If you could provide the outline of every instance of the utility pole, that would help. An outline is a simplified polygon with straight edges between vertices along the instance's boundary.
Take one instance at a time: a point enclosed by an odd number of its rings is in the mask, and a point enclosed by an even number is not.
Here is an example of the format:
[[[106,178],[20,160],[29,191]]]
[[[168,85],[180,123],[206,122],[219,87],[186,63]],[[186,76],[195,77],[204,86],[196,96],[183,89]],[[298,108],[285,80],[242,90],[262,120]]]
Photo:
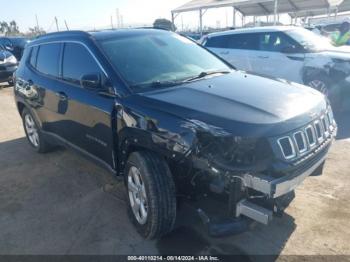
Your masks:
[[[335,13],[334,20],[337,21],[338,13],[338,5],[335,10]]]
[[[120,27],[123,28],[124,27],[123,16],[124,15],[120,15]]]
[[[232,25],[235,29],[236,25],[236,10],[234,6],[232,7],[233,9],[233,21]]]
[[[275,27],[277,25],[277,21],[278,17],[277,18],[278,14],[278,0],[275,0],[274,3],[274,23]]]
[[[183,15],[181,15],[181,26],[182,30],[181,28],[182,32],[184,32],[184,28]]]
[[[199,28],[200,36],[203,36],[203,13],[202,9],[199,9],[199,19],[200,23]]]
[[[110,18],[111,20],[111,29],[114,29],[113,24],[113,17],[112,14]]]
[[[69,28],[67,23],[65,19],[64,21],[66,28],[66,30],[69,31]]]
[[[55,18],[56,27],[57,31],[59,31],[58,20],[56,16],[55,16],[54,20]]]
[[[121,27],[120,26],[120,19],[119,8],[116,8],[116,17],[117,21],[116,25],[117,23],[117,28]]]
[[[39,29],[39,25],[37,13],[35,16],[36,20],[36,25],[38,31]]]

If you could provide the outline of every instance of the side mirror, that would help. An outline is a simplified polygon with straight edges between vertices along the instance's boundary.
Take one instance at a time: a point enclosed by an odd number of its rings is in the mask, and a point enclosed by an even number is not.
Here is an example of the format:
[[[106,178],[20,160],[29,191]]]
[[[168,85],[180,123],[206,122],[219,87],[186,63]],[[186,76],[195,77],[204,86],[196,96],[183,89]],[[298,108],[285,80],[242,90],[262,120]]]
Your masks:
[[[86,74],[81,77],[80,82],[81,86],[88,89],[97,89],[101,88],[101,78],[100,74],[96,73],[91,73],[93,74]]]

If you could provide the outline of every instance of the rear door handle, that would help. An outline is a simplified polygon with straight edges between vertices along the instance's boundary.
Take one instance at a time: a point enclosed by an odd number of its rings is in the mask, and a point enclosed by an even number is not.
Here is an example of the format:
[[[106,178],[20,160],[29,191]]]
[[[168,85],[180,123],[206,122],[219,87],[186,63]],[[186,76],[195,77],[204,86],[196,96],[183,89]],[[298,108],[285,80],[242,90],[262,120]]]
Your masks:
[[[58,92],[57,91],[56,96],[59,97],[59,100],[64,101],[68,100],[68,96],[63,92]]]

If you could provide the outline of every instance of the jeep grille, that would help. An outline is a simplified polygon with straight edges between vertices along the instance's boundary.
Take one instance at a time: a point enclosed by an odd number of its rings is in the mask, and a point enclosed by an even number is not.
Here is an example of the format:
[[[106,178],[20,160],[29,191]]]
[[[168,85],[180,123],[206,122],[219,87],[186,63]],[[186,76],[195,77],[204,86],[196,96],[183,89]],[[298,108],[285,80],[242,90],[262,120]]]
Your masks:
[[[277,140],[278,144],[284,158],[290,160],[308,153],[317,146],[319,146],[332,135],[335,128],[335,123],[333,115],[331,108],[329,108],[326,113],[317,119],[311,124],[297,131],[290,135],[282,137]]]

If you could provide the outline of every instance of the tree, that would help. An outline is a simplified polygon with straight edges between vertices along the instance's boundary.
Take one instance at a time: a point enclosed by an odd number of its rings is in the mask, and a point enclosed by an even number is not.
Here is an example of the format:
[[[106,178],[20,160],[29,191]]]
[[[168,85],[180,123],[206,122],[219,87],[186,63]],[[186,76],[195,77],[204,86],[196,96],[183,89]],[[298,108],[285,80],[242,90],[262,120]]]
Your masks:
[[[177,28],[176,27],[170,20],[164,19],[156,19],[153,24],[153,27],[158,28],[165,29],[171,31],[176,31]]]
[[[1,22],[0,23],[0,32],[4,34],[6,34],[8,32],[9,26],[7,22],[3,21]]]
[[[16,21],[12,20],[9,24],[9,32],[8,30],[9,34],[13,35],[18,34],[19,34],[19,31]]]
[[[27,33],[27,36],[33,37],[37,37],[35,36],[46,34],[46,32],[42,29],[44,28],[40,28],[36,26],[32,28],[29,28],[29,33]]]
[[[20,33],[17,25],[16,21],[13,20],[8,23],[4,21],[0,22],[0,32],[3,34],[8,35],[6,36],[12,35],[16,35]]]

